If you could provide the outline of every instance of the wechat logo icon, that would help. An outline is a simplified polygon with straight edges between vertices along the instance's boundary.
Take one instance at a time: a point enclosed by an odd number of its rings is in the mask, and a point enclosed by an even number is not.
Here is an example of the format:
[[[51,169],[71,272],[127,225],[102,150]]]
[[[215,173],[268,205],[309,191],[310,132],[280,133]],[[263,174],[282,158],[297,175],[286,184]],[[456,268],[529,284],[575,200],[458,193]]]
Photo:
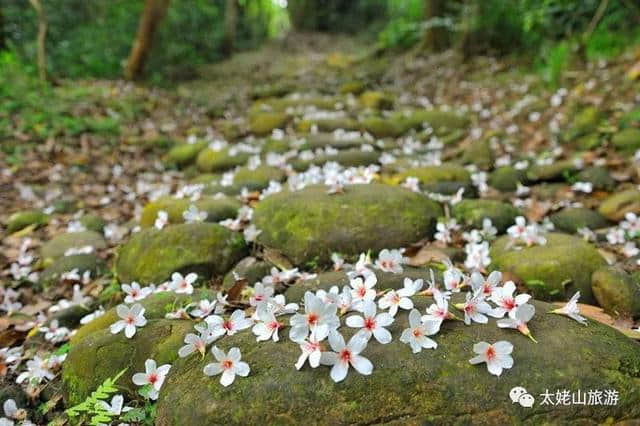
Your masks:
[[[533,396],[527,392],[527,390],[523,387],[518,386],[511,389],[509,396],[513,403],[519,403],[522,407],[529,408],[533,407],[535,400]]]

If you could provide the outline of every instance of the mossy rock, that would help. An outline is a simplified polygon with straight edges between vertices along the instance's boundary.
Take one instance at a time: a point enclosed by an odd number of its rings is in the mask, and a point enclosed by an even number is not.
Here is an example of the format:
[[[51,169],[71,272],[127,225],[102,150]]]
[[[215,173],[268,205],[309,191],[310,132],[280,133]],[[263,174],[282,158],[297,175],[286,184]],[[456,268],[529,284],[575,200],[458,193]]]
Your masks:
[[[220,385],[218,376],[210,377],[203,374],[203,367],[214,359],[209,352],[203,361],[197,356],[176,360],[160,393],[156,422],[158,426],[185,424],[195,426],[217,424],[299,424],[319,419],[321,424],[439,424],[448,425],[471,424],[572,424],[580,417],[586,425],[640,418],[640,389],[637,382],[640,369],[640,354],[636,343],[611,327],[593,322],[585,326],[563,316],[546,314],[553,306],[543,302],[533,301],[537,314],[528,325],[539,343],[535,344],[516,331],[497,327],[494,318],[485,325],[465,326],[461,321],[447,321],[433,338],[438,344],[437,349],[413,354],[409,347],[398,339],[408,324],[407,311],[400,311],[388,328],[394,339],[383,346],[372,340],[361,354],[374,365],[372,375],[362,376],[351,368],[344,381],[335,384],[329,376],[330,368],[323,366],[313,369],[305,365],[299,372],[293,367],[300,354],[299,345],[284,338],[277,342],[256,343],[254,334],[244,330],[215,344],[225,351],[237,346],[251,370],[247,378],[238,377],[230,387]],[[546,407],[540,404],[539,395],[557,389],[616,389],[621,397],[616,405]],[[498,378],[488,373],[485,365],[471,365],[468,360],[474,356],[472,346],[480,341],[495,342],[501,340],[512,341],[514,365]],[[509,392],[520,385],[535,396],[537,403],[531,408],[523,408],[509,399]],[[422,310],[432,299],[416,296],[413,303]],[[355,331],[343,326],[340,331],[348,339]],[[462,300],[461,295],[454,295],[454,302]]]
[[[224,276],[222,288],[225,290],[229,290],[235,283],[235,276],[243,278],[247,280],[248,285],[253,286],[256,282],[261,282],[262,278],[270,274],[270,271],[273,265],[267,262],[259,260],[253,257],[246,257],[239,262],[235,267]]]
[[[254,169],[250,169],[246,167],[241,168],[236,171],[233,182],[234,186],[245,187],[250,190],[261,190],[269,186],[270,181],[282,182],[286,177],[286,173],[281,169],[274,167],[265,165],[261,165]]]
[[[493,166],[494,160],[494,156],[488,139],[484,139],[471,142],[466,148],[462,157],[462,162],[465,164],[473,164],[482,170],[490,170]]]
[[[82,231],[80,232],[66,233],[58,235],[43,245],[41,249],[41,258],[44,260],[52,259],[53,260],[63,257],[66,251],[71,248],[79,248],[87,246],[91,246],[96,250],[101,250],[106,248],[106,242],[102,235],[94,231]]]
[[[577,138],[573,141],[573,145],[579,150],[585,151],[592,150],[602,145],[602,139],[598,133],[592,133],[581,136]]]
[[[280,139],[268,138],[263,145],[261,150],[262,154],[271,152],[283,154],[291,149],[290,142],[285,139]]]
[[[378,110],[385,110],[392,109],[394,102],[393,97],[386,93],[378,91],[366,91],[360,95],[359,100],[362,105],[367,108]]]
[[[507,228],[515,223],[515,218],[522,215],[522,212],[511,204],[495,200],[479,199],[475,200],[463,200],[453,206],[452,214],[459,222],[481,229],[485,218],[491,219],[492,223],[500,233],[505,232]]]
[[[427,166],[407,169],[399,174],[398,178],[403,181],[408,177],[415,177],[419,180],[421,184],[429,184],[441,182],[471,182],[470,174],[465,168],[459,165],[450,163],[445,163],[437,166]]]
[[[191,144],[185,143],[173,146],[165,156],[165,163],[172,165],[183,166],[189,165],[195,161],[200,151],[206,148],[207,143],[203,141]]]
[[[150,227],[154,225],[157,215],[159,211],[166,211],[168,215],[169,223],[176,224],[184,222],[183,213],[192,203],[200,210],[207,212],[207,222],[217,222],[229,218],[235,218],[238,210],[241,206],[240,202],[231,198],[215,198],[205,197],[195,201],[184,198],[162,197],[149,203],[143,208],[140,221],[141,227]]]
[[[337,117],[339,118],[310,119],[302,120],[297,124],[296,128],[299,132],[306,133],[310,132],[313,127],[322,132],[331,132],[338,129],[353,131],[361,129],[360,123],[356,120],[346,117]]]
[[[69,214],[74,212],[78,210],[78,203],[76,199],[68,197],[54,201],[52,207],[53,205],[53,212],[63,214]]]
[[[193,331],[193,321],[157,319],[149,321],[144,327],[138,328],[132,339],[127,339],[122,332],[115,335],[107,328],[88,335],[81,340],[72,345],[63,367],[62,380],[65,393],[65,399],[70,406],[80,403],[106,379],[115,376],[124,369],[128,370],[115,382],[119,389],[130,398],[136,398],[137,387],[130,378],[137,372],[144,372],[144,364],[147,359],[154,359],[158,365],[171,364],[178,358],[178,349],[184,345],[183,340],[186,334]]]
[[[300,148],[300,150],[306,150],[310,149],[313,150],[320,148],[330,147],[342,150],[352,148],[358,148],[365,144],[370,143],[363,138],[338,139],[332,133],[319,133],[317,134],[312,134],[305,137],[306,141]]]
[[[48,224],[50,216],[39,210],[28,210],[14,213],[7,220],[6,225],[8,233],[14,233],[32,225],[41,226]]]
[[[595,301],[591,288],[591,274],[596,270],[606,264],[605,260],[592,245],[580,238],[560,233],[549,233],[545,235],[548,242],[544,245],[536,245],[527,248],[515,249],[511,236],[504,236],[498,239],[492,244],[490,252],[491,262],[490,269],[510,273],[523,282],[536,298],[547,300],[565,300],[572,296],[576,291],[580,291],[582,295],[581,300],[585,303],[591,303]]]
[[[79,221],[87,230],[94,231],[100,233],[102,233],[106,225],[106,221],[101,217],[97,215],[93,214],[88,214],[81,217]]]
[[[375,137],[379,138],[392,137],[398,137],[404,134],[408,130],[408,126],[402,122],[387,118],[372,116],[361,119],[361,124],[364,129]]]
[[[457,181],[442,181],[440,182],[436,182],[424,184],[421,185],[422,190],[431,193],[450,196],[457,194],[460,189],[464,189],[462,194],[463,198],[475,198],[478,196],[477,189],[471,182]]]
[[[53,283],[59,280],[62,274],[77,269],[81,275],[86,271],[91,271],[91,275],[95,277],[96,272],[102,264],[94,253],[88,254],[80,254],[68,256],[64,256],[55,261],[42,272],[39,277],[39,282],[43,284]]]
[[[573,161],[569,160],[565,160],[561,161],[558,161],[551,164],[538,165],[534,165],[528,169],[526,175],[528,180],[533,182],[548,181],[565,180],[567,174],[576,170],[576,167]]]
[[[299,171],[307,170],[312,165],[321,166],[328,162],[336,162],[346,167],[353,167],[366,166],[378,163],[380,154],[376,151],[364,151],[357,149],[350,149],[348,150],[341,151],[337,154],[329,155],[324,154],[315,156],[312,160],[308,161],[300,160],[299,159],[293,160],[290,163],[294,170]]]
[[[547,183],[542,183],[533,185],[530,187],[530,191],[531,195],[541,200],[555,201],[562,197],[566,194],[571,191],[570,187],[567,183],[552,182]]]
[[[250,131],[254,134],[260,136],[269,135],[275,129],[279,129],[285,127],[289,120],[289,116],[285,113],[281,112],[258,112],[250,115],[249,120]]]
[[[623,219],[627,212],[632,212],[636,214],[640,214],[640,192],[634,188],[616,193],[602,201],[598,210],[603,216],[613,221],[619,221]]]
[[[634,128],[626,128],[615,134],[612,138],[612,143],[615,148],[619,150],[626,151],[634,151],[640,149],[640,129]]]
[[[439,135],[443,135],[448,133],[453,130],[462,130],[467,128],[469,124],[469,117],[459,114],[455,112],[433,109],[435,110],[421,110],[406,112],[401,112],[395,113],[392,117],[404,123],[409,128],[419,129],[426,125],[430,127]]]
[[[242,235],[217,224],[207,223],[169,225],[161,230],[149,228],[134,234],[127,243],[119,248],[115,265],[116,274],[121,282],[137,281],[143,283],[160,283],[169,278],[173,272],[196,272],[202,277],[221,276],[231,269],[236,262],[246,255],[247,247]]]
[[[609,221],[596,211],[586,208],[566,208],[561,211],[549,216],[550,220],[558,230],[570,233],[576,233],[578,229],[586,227],[592,230],[603,228],[609,226]]]
[[[296,192],[282,192],[268,197],[258,204],[254,213],[254,223],[262,232],[258,238],[260,243],[279,250],[296,265],[315,260],[319,264],[328,264],[332,252],[338,252],[348,255],[355,255],[368,250],[378,251],[384,248],[403,247],[424,237],[432,235],[437,217],[442,215],[442,208],[435,202],[424,196],[403,188],[377,184],[347,186],[342,194],[327,194],[327,186],[315,185]]]
[[[580,111],[575,117],[565,137],[569,141],[589,133],[595,132],[597,129],[599,124],[603,117],[601,112],[596,108],[592,106],[589,106]]]
[[[640,283],[625,271],[619,268],[608,266],[595,271],[592,276],[592,287],[594,295],[598,303],[605,311],[614,315],[618,315],[635,318],[640,317]]]
[[[511,166],[505,166],[496,169],[489,176],[488,182],[491,187],[503,192],[509,192],[516,191],[518,183],[525,184],[527,180],[525,171],[516,169]]]
[[[199,152],[196,160],[196,164],[199,170],[203,172],[219,172],[228,170],[240,166],[245,165],[249,158],[248,153],[237,153],[231,156],[229,148],[226,148],[219,151],[215,151],[209,148],[207,148]]]
[[[592,166],[586,168],[578,173],[576,180],[580,182],[588,182],[593,185],[593,189],[600,190],[611,190],[615,188],[617,182],[612,177],[609,171],[606,167],[598,166]]]
[[[366,89],[367,85],[365,82],[359,81],[347,81],[340,86],[339,91],[342,94],[353,94],[357,95],[361,93]]]

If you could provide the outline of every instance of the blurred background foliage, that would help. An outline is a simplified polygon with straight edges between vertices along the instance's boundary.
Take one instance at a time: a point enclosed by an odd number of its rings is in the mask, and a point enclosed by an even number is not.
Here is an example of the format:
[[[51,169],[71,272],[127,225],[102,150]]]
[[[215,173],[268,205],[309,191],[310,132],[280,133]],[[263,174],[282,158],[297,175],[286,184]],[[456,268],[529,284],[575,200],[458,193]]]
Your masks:
[[[271,39],[283,36],[292,30],[303,31],[342,32],[364,34],[383,49],[425,48],[425,37],[437,33],[437,48],[458,48],[467,56],[480,54],[525,56],[551,82],[576,55],[585,60],[607,58],[640,41],[640,3],[636,0],[287,0],[237,0],[237,17],[235,21],[234,50],[252,49]],[[41,0],[48,20],[48,30],[46,42],[48,73],[55,78],[119,78],[134,40],[145,1],[141,0]],[[153,84],[192,78],[196,66],[221,60],[225,57],[224,41],[226,0],[172,0],[153,40],[153,46],[145,65],[144,77]],[[15,69],[17,65],[35,63],[37,19],[27,0],[3,0],[0,10],[0,30],[5,51],[0,73]],[[433,48],[432,39],[426,48]]]

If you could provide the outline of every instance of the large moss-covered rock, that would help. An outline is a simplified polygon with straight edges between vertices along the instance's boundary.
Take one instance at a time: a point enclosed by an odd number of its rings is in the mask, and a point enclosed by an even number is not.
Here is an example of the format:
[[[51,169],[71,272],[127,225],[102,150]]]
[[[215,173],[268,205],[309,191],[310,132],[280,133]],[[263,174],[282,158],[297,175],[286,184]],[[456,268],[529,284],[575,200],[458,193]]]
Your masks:
[[[596,131],[600,122],[602,119],[602,114],[596,107],[590,106],[583,109],[575,115],[570,127],[565,135],[565,139],[572,140],[579,137]]]
[[[234,186],[245,187],[250,190],[261,190],[269,186],[269,181],[275,181],[282,182],[286,177],[285,172],[281,169],[272,166],[262,165],[254,169],[250,169],[246,167],[240,169],[236,171],[233,182]]]
[[[469,124],[469,117],[451,111],[435,110],[421,110],[395,113],[392,117],[396,120],[403,122],[406,127],[418,129],[424,126],[429,126],[439,135],[443,135],[449,133],[453,130],[464,130]]]
[[[191,144],[186,143],[173,146],[166,155],[165,162],[172,165],[183,166],[193,163],[196,159],[199,152],[207,146],[206,142],[199,142]]]
[[[489,185],[500,191],[506,192],[515,191],[517,188],[518,183],[525,184],[526,182],[526,172],[522,170],[518,170],[511,166],[506,166],[495,169],[489,176]]]
[[[640,191],[634,189],[630,189],[621,192],[615,193],[601,202],[598,212],[608,219],[615,221],[619,221],[623,219],[627,212],[632,212],[640,215]]]
[[[462,157],[462,162],[465,164],[473,164],[482,170],[490,170],[493,166],[494,160],[494,156],[488,139],[484,139],[480,140],[474,141],[467,145],[467,146]]]
[[[261,243],[278,249],[295,264],[316,260],[322,263],[328,263],[332,252],[355,254],[371,249],[377,251],[386,248],[402,247],[432,234],[436,218],[442,214],[442,209],[438,204],[424,196],[402,188],[378,184],[346,186],[343,194],[327,194],[327,187],[322,185],[308,187],[298,192],[284,192],[267,197],[255,208],[254,223],[262,232],[258,238]]]
[[[578,229],[586,227],[592,230],[599,229],[608,226],[609,224],[608,220],[596,211],[586,208],[566,208],[561,211],[550,216],[549,217],[550,220],[558,230],[570,233],[576,233]]]
[[[217,222],[229,218],[234,218],[241,205],[237,200],[230,198],[213,198],[205,197],[194,202],[186,198],[162,197],[149,203],[143,208],[140,220],[141,227],[149,227],[154,225],[158,212],[163,211],[167,212],[169,223],[175,224],[184,222],[183,212],[188,209],[191,204],[195,205],[199,210],[207,212],[207,222]]]
[[[328,146],[333,148],[340,149],[358,148],[367,143],[370,143],[362,137],[357,137],[341,138],[331,133],[319,133],[317,134],[312,134],[305,137],[305,143],[300,148],[300,150],[305,150],[309,149],[314,150],[318,148],[324,148]]]
[[[115,384],[130,397],[134,397],[138,387],[130,380],[133,374],[145,371],[144,364],[146,359],[154,359],[158,365],[171,364],[178,356],[178,349],[184,345],[183,339],[186,334],[193,331],[193,322],[181,320],[150,319],[144,327],[138,328],[132,339],[127,339],[123,332],[114,335],[106,328],[87,335],[81,340],[77,340],[72,346],[64,365],[62,378],[66,399],[70,405],[80,403],[106,379],[115,376],[126,367],[127,370]]]
[[[336,162],[346,167],[354,167],[365,166],[377,163],[379,159],[379,153],[376,151],[364,151],[357,149],[342,150],[337,154],[328,155],[324,154],[315,156],[312,160],[308,161],[296,159],[290,162],[295,171],[303,171],[309,168],[311,164],[320,166],[331,161]]]
[[[355,119],[347,117],[337,117],[333,118],[322,118],[301,120],[296,127],[298,131],[303,133],[310,132],[312,128],[316,129],[323,132],[331,132],[338,129],[354,131],[360,129],[361,127],[360,123]]]
[[[378,91],[366,91],[361,94],[359,98],[360,102],[364,107],[374,109],[389,109],[393,108],[394,101],[392,96],[386,93]]]
[[[174,271],[193,271],[204,277],[222,275],[232,268],[247,252],[247,247],[242,235],[217,224],[207,223],[192,223],[167,226],[161,230],[153,228],[146,229],[133,235],[128,242],[119,249],[115,266],[117,277],[123,282],[137,281],[144,283],[159,283],[169,278]]]
[[[585,303],[593,303],[594,299],[591,289],[591,274],[599,268],[605,265],[605,261],[595,248],[583,239],[568,235],[557,233],[550,233],[546,234],[547,243],[543,245],[536,245],[527,248],[515,249],[511,236],[504,236],[496,240],[491,247],[490,256],[492,261],[489,268],[510,273],[522,281],[536,298],[548,300],[564,300],[570,297],[579,290]]]
[[[612,138],[612,143],[616,149],[626,151],[634,151],[640,148],[640,129],[634,128],[627,128],[615,134]]]
[[[107,224],[105,220],[101,217],[95,214],[87,214],[80,217],[79,221],[87,230],[94,231],[98,233],[103,233],[104,228]]]
[[[595,271],[592,276],[592,287],[594,295],[600,306],[606,311],[615,315],[622,315],[632,317],[640,317],[640,282],[638,282],[630,275],[622,269],[615,267],[604,267]]]
[[[102,264],[94,253],[88,254],[79,254],[61,257],[56,260],[41,273],[39,277],[39,282],[45,284],[51,283],[57,281],[66,272],[76,270],[81,275],[86,271],[90,271],[93,277],[95,273]]]
[[[8,233],[13,233],[21,230],[29,226],[34,225],[38,226],[47,224],[50,216],[39,210],[28,210],[26,211],[16,212],[9,217],[6,223]]]
[[[228,148],[216,151],[209,148],[207,148],[199,152],[196,160],[196,164],[199,169],[204,172],[219,172],[234,168],[235,167],[245,165],[249,157],[248,153],[236,153],[233,156]]]
[[[64,255],[66,251],[72,248],[81,248],[87,246],[91,246],[96,250],[100,250],[106,248],[106,242],[102,235],[94,231],[80,231],[82,232],[65,233],[55,237],[41,247],[41,258],[45,260],[45,261],[58,259]]]
[[[160,426],[187,424],[195,426],[217,424],[299,424],[311,421],[326,424],[489,424],[573,424],[579,416],[585,425],[640,417],[638,374],[640,370],[640,353],[635,342],[608,326],[591,322],[586,327],[563,316],[545,314],[554,307],[546,303],[533,301],[537,314],[528,325],[539,343],[535,344],[514,330],[498,328],[492,318],[487,325],[466,326],[460,321],[445,321],[439,334],[431,337],[438,343],[437,349],[413,354],[409,346],[398,340],[408,323],[406,310],[399,312],[389,329],[394,337],[391,343],[380,346],[373,338],[362,353],[374,366],[371,376],[362,376],[351,368],[344,382],[334,383],[329,376],[330,368],[323,366],[313,369],[306,365],[299,372],[293,367],[300,354],[299,346],[285,338],[278,342],[256,343],[254,334],[246,331],[220,341],[216,345],[225,351],[237,346],[251,369],[248,378],[237,377],[230,387],[222,387],[219,376],[209,377],[203,373],[203,367],[213,359],[209,352],[203,361],[197,356],[176,360],[160,393],[156,423]],[[616,389],[621,397],[616,405],[548,407],[540,404],[540,395],[547,391],[554,393],[556,389]],[[498,378],[488,373],[485,365],[471,365],[468,360],[474,356],[472,346],[480,341],[494,342],[506,339],[514,344],[514,365]],[[536,403],[531,409],[512,403],[508,393],[515,386],[522,386],[535,397]],[[432,299],[416,296],[413,303],[422,310]],[[344,326],[340,331],[348,338],[355,331]]]
[[[564,160],[551,163],[552,164],[533,165],[527,172],[526,176],[529,181],[537,182],[542,181],[548,181],[563,180],[566,178],[566,174],[573,172],[576,168],[575,163],[570,160]]]
[[[398,137],[405,133],[409,129],[405,123],[396,120],[374,116],[362,118],[361,123],[363,128],[377,138],[394,137]]]
[[[437,166],[427,166],[408,169],[400,173],[398,177],[402,180],[406,179],[408,177],[417,177],[421,184],[430,184],[442,182],[470,182],[471,180],[469,172],[464,167],[454,164],[445,163]]]
[[[586,168],[578,173],[576,180],[580,182],[588,182],[593,185],[593,189],[600,190],[610,190],[614,188],[617,182],[612,177],[608,169],[602,166],[592,166]]]
[[[463,224],[470,225],[476,228],[482,228],[483,220],[487,218],[491,219],[492,223],[500,233],[504,232],[507,228],[515,223],[515,218],[522,215],[522,212],[511,204],[495,200],[479,199],[475,200],[463,200],[453,206],[452,213],[455,218]]]
[[[249,124],[251,132],[260,136],[269,134],[275,129],[283,128],[289,120],[288,114],[281,112],[260,112],[252,114],[249,119]]]
[[[270,271],[273,265],[267,262],[259,260],[254,257],[246,257],[239,262],[235,267],[224,276],[222,288],[225,290],[229,290],[235,283],[237,278],[244,279],[247,281],[248,285],[253,285],[258,282],[262,282],[262,278],[270,274]]]

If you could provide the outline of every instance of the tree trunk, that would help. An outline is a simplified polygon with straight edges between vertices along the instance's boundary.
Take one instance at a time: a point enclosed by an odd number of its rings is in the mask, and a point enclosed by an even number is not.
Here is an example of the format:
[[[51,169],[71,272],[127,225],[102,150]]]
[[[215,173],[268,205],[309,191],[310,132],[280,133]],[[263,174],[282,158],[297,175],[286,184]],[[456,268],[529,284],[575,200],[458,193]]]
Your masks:
[[[428,28],[424,37],[424,45],[425,49],[436,51],[441,51],[447,47],[447,30],[441,25],[436,23],[436,24]],[[425,0],[425,20],[431,20],[435,18],[444,19],[444,12],[445,0]]]
[[[230,56],[233,52],[235,43],[238,9],[237,0],[226,0],[226,4],[224,20],[224,37],[222,43],[222,50],[225,56]]]
[[[37,66],[40,79],[44,81],[47,79],[46,58],[46,54],[45,45],[47,29],[47,22],[45,13],[40,0],[29,0],[37,15],[38,21],[37,48]]]
[[[143,70],[146,60],[151,49],[153,38],[159,24],[166,14],[170,0],[146,0],[144,8],[139,23],[137,34],[130,52],[124,72],[125,78],[131,80],[139,78]]]

